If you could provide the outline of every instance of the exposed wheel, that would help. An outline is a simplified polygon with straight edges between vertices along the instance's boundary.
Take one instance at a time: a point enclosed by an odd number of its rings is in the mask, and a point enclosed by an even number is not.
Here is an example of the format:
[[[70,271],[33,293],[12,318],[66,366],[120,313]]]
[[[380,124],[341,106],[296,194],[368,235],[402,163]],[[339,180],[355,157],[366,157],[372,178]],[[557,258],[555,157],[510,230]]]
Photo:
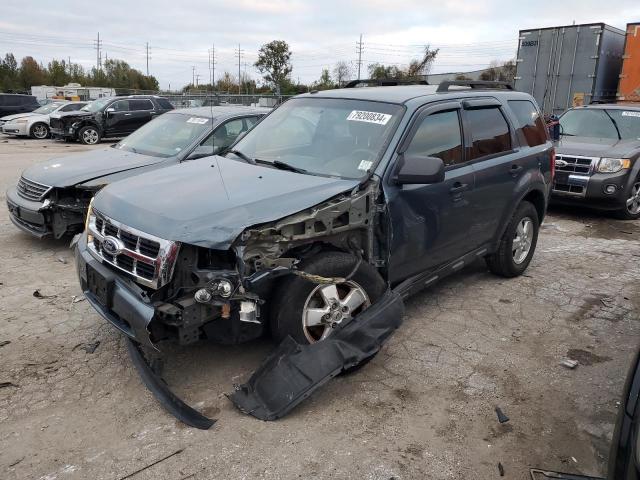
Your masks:
[[[93,145],[99,143],[100,139],[100,134],[96,127],[90,126],[86,126],[81,129],[78,133],[78,137],[81,143],[88,145]]]
[[[335,325],[358,314],[380,298],[386,290],[385,282],[374,268],[362,261],[353,276],[345,282],[337,284],[317,284],[298,276],[290,276],[277,289],[271,309],[271,329],[274,339],[279,342],[290,335],[299,343],[304,344],[314,343],[328,337]],[[358,259],[350,254],[339,252],[327,252],[318,255],[303,263],[299,269],[305,272],[327,277],[347,277],[357,265]]]
[[[39,139],[44,139],[48,138],[49,134],[49,127],[44,123],[35,123],[30,129],[29,133],[32,138]]]
[[[640,174],[631,186],[626,196],[625,205],[622,209],[616,212],[616,216],[621,219],[628,220],[632,220],[640,218]]]
[[[511,219],[500,241],[498,251],[486,257],[486,262],[490,270],[495,274],[507,277],[515,277],[521,275],[527,268],[533,256],[537,242],[539,227],[538,213],[534,206],[527,201],[523,201],[518,207]]]

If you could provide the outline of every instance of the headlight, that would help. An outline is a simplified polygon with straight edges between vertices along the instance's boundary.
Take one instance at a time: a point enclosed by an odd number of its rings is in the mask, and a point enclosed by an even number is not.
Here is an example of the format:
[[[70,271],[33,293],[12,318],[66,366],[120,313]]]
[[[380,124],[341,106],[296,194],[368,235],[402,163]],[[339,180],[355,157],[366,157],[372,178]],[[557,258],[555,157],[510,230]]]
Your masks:
[[[597,172],[602,173],[615,173],[621,171],[622,169],[626,169],[630,168],[630,159],[606,158],[601,158],[598,163]]]
[[[88,235],[88,227],[90,222],[90,218],[93,216],[92,211],[93,197],[90,201],[87,211],[87,213],[85,221],[85,231]]]

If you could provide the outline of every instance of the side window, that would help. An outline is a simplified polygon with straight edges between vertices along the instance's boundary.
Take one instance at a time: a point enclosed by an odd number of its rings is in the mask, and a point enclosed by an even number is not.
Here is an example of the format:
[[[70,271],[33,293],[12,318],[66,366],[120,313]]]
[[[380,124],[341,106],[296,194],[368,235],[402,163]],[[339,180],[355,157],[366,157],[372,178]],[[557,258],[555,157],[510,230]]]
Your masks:
[[[129,101],[129,107],[131,111],[144,111],[153,110],[154,108],[153,104],[150,100],[146,99],[133,99]]]
[[[478,109],[468,110],[465,113],[467,118],[472,140],[472,150],[471,159],[474,159],[511,150],[511,140],[508,123],[498,107]]]
[[[130,111],[129,110],[129,101],[127,100],[118,100],[110,105],[110,108],[114,108],[116,112]]]
[[[260,117],[247,117],[246,119],[245,117],[246,124],[248,129],[252,127],[252,126],[256,124]]]
[[[547,141],[547,132],[542,119],[537,109],[533,103],[527,100],[513,100],[508,102],[509,106],[515,115],[518,122],[518,129],[524,137],[528,146],[532,147],[543,144]]]
[[[411,154],[416,155],[436,157],[442,159],[445,165],[451,165],[463,162],[463,153],[462,138],[458,110],[453,111],[437,112],[424,118],[419,126],[406,151],[405,155]]]
[[[239,134],[246,130],[242,119],[236,119],[228,122],[217,127],[215,131],[200,144],[213,147],[218,147],[219,150],[229,147],[236,139]]]
[[[161,107],[164,109],[173,109],[173,107],[172,105],[167,99],[163,98],[157,98],[156,100],[160,106]]]

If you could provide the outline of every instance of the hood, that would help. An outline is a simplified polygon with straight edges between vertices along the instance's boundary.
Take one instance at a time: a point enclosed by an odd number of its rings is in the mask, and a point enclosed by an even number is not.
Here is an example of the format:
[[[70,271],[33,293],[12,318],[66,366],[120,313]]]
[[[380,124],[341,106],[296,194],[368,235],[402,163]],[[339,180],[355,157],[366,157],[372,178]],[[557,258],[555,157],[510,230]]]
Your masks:
[[[156,170],[111,184],[99,192],[94,201],[94,209],[124,224],[161,238],[221,250],[228,249],[240,233],[246,228],[254,225],[277,220],[315,205],[357,186],[358,180],[346,180],[307,175],[249,164],[221,157],[209,157],[184,164]]]
[[[45,162],[34,165],[24,170],[22,175],[29,180],[46,185],[60,188],[74,185],[107,175],[137,168],[167,160],[166,158],[156,157],[129,152],[113,148],[94,150],[51,159]]]
[[[23,113],[10,115],[0,118],[0,120],[5,121],[9,121],[16,120],[22,118],[38,116],[42,116],[41,114],[33,113],[34,112],[31,112],[27,113]]]
[[[628,158],[636,153],[640,150],[640,140],[621,140],[590,137],[579,137],[563,136],[556,144],[556,150],[558,154],[577,155],[581,156],[594,157]]]

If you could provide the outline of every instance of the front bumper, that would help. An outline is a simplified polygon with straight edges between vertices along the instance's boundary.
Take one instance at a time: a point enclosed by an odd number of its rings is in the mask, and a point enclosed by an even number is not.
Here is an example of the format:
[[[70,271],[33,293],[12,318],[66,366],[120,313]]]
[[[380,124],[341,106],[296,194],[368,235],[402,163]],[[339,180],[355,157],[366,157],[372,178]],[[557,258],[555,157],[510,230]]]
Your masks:
[[[7,122],[2,124],[0,128],[3,134],[13,135],[24,136],[28,135],[28,129],[26,123]]]
[[[42,211],[46,206],[44,202],[31,201],[23,198],[18,195],[16,187],[12,187],[6,193],[6,198],[10,219],[15,226],[24,231],[39,238],[46,236],[52,233],[51,226],[46,214]]]
[[[596,173],[590,175],[584,175],[572,174],[567,176],[566,181],[563,177],[563,190],[557,190],[557,179],[552,192],[552,203],[556,203],[576,205],[583,205],[605,210],[617,210],[625,207],[627,185],[629,181],[630,170],[628,169],[612,174]],[[606,193],[604,189],[608,186],[614,186],[616,190],[612,193]],[[565,185],[569,185],[574,191],[566,191]]]
[[[151,347],[156,348],[151,336],[150,325],[155,315],[155,309],[145,297],[144,291],[105,266],[90,254],[87,247],[85,234],[81,234],[75,248],[75,255],[77,272],[82,291],[90,304],[101,316],[126,336],[138,342]]]
[[[62,128],[64,127],[53,128],[53,126],[50,130],[50,134],[52,138],[75,138],[77,133],[75,127]]]

